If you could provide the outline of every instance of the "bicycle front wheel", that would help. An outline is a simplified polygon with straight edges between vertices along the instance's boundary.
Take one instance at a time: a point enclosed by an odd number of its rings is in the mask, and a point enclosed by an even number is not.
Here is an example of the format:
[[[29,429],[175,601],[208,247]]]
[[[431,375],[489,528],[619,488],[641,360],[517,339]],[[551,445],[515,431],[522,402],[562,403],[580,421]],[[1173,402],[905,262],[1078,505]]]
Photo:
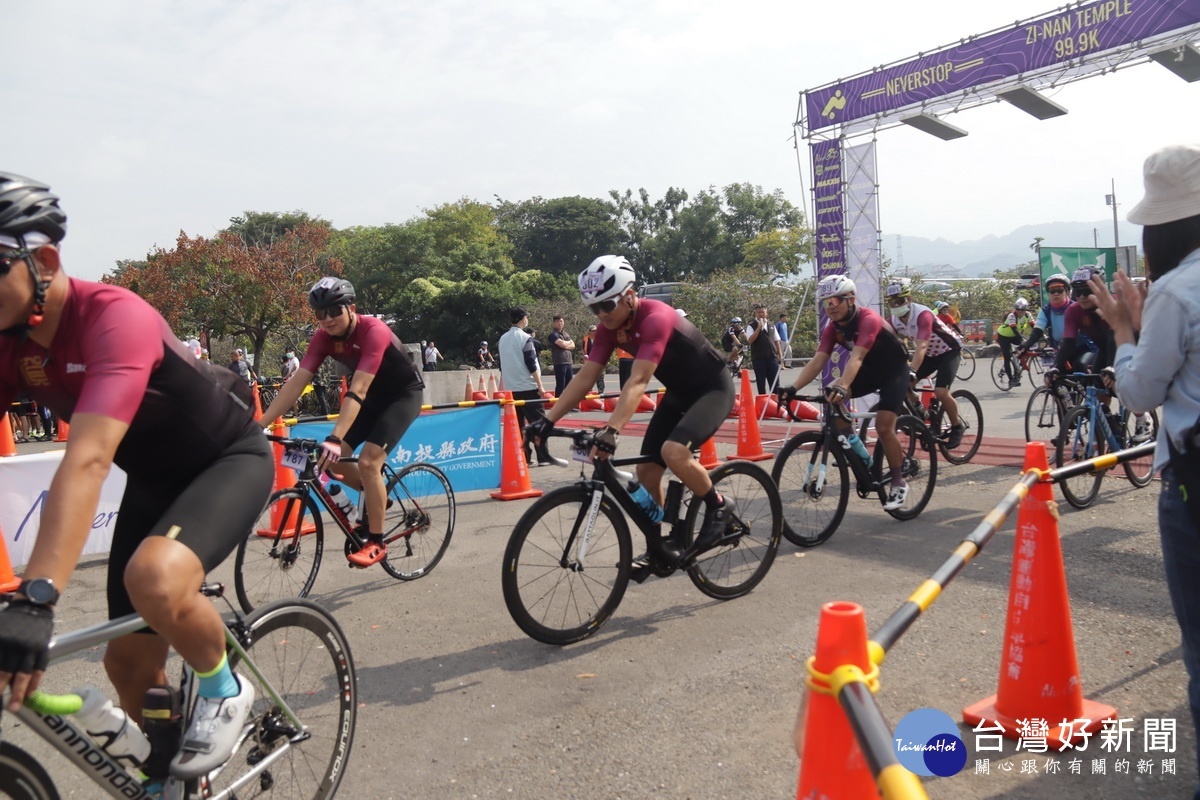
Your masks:
[[[1066,414],[1066,404],[1054,389],[1040,385],[1031,395],[1026,408],[1024,424],[1026,442],[1045,441],[1048,455],[1055,452],[1063,418]]]
[[[230,663],[242,681],[250,681],[256,693],[249,720],[254,726],[223,769],[210,778],[209,796],[225,791],[240,798],[278,798],[323,800],[334,796],[346,771],[355,732],[357,709],[357,680],[349,643],[333,616],[309,600],[284,600],[263,607],[246,619],[247,640],[241,643],[254,667],[240,661],[234,650],[229,653]],[[300,726],[284,714],[280,700],[295,713]]]
[[[976,367],[976,360],[973,352],[964,348],[960,352],[960,363],[956,375],[957,379],[961,381],[966,381],[973,377]]]
[[[742,461],[733,461],[720,465],[709,473],[720,494],[735,503],[734,519],[720,545],[699,555],[697,561],[688,567],[688,576],[702,593],[717,599],[732,599],[750,592],[766,575],[775,559],[783,527],[783,514],[779,491],[767,472],[757,465]],[[689,545],[696,530],[704,502],[692,502],[689,506],[685,521]]]
[[[546,644],[565,645],[591,636],[604,624],[621,602],[629,582],[632,558],[630,533],[622,512],[608,496],[602,498],[592,528],[587,530],[593,494],[581,486],[568,486],[549,492],[532,505],[517,522],[505,549],[502,574],[502,592],[510,615],[524,633]]]
[[[1005,373],[1005,360],[1002,352],[993,358],[990,369],[990,373],[994,384],[1001,390],[1007,392],[1012,388],[1009,378]]]
[[[242,610],[248,613],[269,602],[290,597],[306,597],[314,585],[323,554],[323,522],[317,505],[311,494],[301,487],[292,487],[272,494],[266,507],[247,536],[240,543],[236,552],[234,578],[236,594]]]
[[[1091,417],[1092,409],[1086,406],[1073,408],[1066,416],[1056,449],[1055,467],[1060,467],[1102,455],[1107,451],[1107,446],[1093,429]],[[1073,507],[1081,509],[1089,507],[1096,499],[1105,470],[1099,470],[1059,481],[1059,485],[1065,498]]]
[[[1124,440],[1131,447],[1157,439],[1158,421],[1156,412],[1151,411],[1140,417],[1123,408],[1121,417],[1125,428]],[[1143,488],[1151,483],[1154,472],[1154,455],[1151,453],[1140,458],[1124,462],[1123,467],[1128,480],[1137,488]]]
[[[937,446],[927,426],[915,417],[908,415],[898,417],[896,428],[903,455],[902,475],[909,488],[904,505],[897,509],[891,509],[886,512],[900,520],[913,519],[921,513],[928,503],[936,486],[937,466]],[[882,452],[877,452],[872,463],[886,465],[887,461]],[[881,499],[886,500],[889,484],[885,483],[880,490]],[[880,440],[876,445],[877,451],[882,451],[883,444]]]
[[[838,450],[826,451],[826,439],[822,432],[808,431],[799,434],[788,441],[776,457],[772,474],[780,493],[784,517],[783,536],[799,547],[812,547],[826,542],[840,525],[848,506],[850,486],[848,465],[843,454]]]
[[[414,463],[399,471],[389,483],[387,493],[391,507],[387,509],[383,531],[389,553],[381,563],[388,575],[403,580],[414,580],[428,574],[439,562],[448,548],[455,526],[456,508],[455,494],[443,472],[432,464]]]
[[[39,761],[29,754],[8,742],[0,742],[0,795],[15,800],[59,800],[60,796],[51,778]]]
[[[943,454],[950,463],[961,464],[969,462],[978,451],[982,442],[984,427],[984,419],[981,405],[975,396],[967,390],[960,389],[952,392],[951,396],[956,402],[960,422],[964,427],[963,437],[958,447],[950,448],[946,442],[950,435],[951,425],[944,407],[938,417],[939,430],[932,432],[939,442]]]

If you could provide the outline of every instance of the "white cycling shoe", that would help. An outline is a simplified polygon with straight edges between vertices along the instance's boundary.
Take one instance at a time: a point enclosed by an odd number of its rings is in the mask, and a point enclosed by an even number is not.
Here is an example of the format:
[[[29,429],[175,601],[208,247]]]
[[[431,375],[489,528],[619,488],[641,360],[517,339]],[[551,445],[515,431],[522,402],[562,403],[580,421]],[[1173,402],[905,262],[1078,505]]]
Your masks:
[[[887,511],[896,510],[902,508],[907,498],[909,488],[907,484],[898,486],[891,486],[887,502],[883,503],[883,509]]]
[[[211,698],[197,697],[192,713],[190,725],[184,733],[179,752],[170,763],[170,775],[185,780],[200,777],[222,766],[229,758],[241,735],[255,698],[255,692],[249,680],[238,678],[240,690],[238,694],[229,698]]]

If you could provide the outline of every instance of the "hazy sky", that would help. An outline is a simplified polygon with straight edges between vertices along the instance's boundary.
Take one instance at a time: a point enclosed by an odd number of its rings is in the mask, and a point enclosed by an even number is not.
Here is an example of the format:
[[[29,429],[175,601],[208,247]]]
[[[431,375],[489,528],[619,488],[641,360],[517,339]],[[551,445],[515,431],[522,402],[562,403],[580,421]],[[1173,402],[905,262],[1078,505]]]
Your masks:
[[[302,209],[342,227],[405,221],[438,204],[466,196],[483,201],[576,195],[606,197],[608,190],[644,187],[657,199],[671,185],[692,191],[746,180],[807,206],[807,145],[802,145],[803,181],[792,138],[801,91],[1053,10],[1041,0],[829,3],[683,0],[435,0],[266,0],[158,2],[132,0],[0,2],[7,62],[0,80],[0,168],[46,180],[62,197],[71,222],[64,255],[69,273],[95,279],[119,258],[141,258],[156,245],[171,246],[179,231],[210,236],[240,212]],[[1188,84],[1153,63],[1065,86],[1053,98],[1072,113],[1044,123],[1002,103],[949,117],[971,135],[949,144],[908,128],[885,131],[878,138],[882,225],[886,233],[963,240],[1004,233],[1029,222],[1111,219],[1104,197],[1114,177],[1122,215],[1142,196],[1141,163],[1159,145],[1200,139],[1200,84]]]

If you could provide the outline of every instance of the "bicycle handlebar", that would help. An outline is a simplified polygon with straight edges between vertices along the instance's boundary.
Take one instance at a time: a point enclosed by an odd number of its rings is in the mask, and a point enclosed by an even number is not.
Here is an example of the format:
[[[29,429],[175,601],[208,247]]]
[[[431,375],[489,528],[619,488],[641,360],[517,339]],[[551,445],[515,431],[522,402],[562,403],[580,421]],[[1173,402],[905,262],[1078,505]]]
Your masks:
[[[81,710],[83,703],[82,697],[73,693],[58,695],[49,694],[40,690],[36,690],[27,696],[24,701],[25,706],[40,715],[55,715],[62,716],[74,714]]]

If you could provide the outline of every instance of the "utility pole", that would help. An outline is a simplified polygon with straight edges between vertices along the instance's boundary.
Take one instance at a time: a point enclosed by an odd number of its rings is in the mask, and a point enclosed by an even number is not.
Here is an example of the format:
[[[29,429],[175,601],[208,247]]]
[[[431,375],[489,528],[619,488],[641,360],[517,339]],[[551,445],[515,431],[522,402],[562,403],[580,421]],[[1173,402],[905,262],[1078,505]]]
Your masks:
[[[1095,228],[1093,228],[1093,244],[1094,248],[1098,248],[1098,230]]]
[[[1106,204],[1112,207],[1114,238],[1114,247],[1119,248],[1118,220],[1117,211],[1118,204],[1116,199],[1115,190],[1115,179],[1109,179],[1112,181],[1111,186],[1111,194],[1106,195]]]

